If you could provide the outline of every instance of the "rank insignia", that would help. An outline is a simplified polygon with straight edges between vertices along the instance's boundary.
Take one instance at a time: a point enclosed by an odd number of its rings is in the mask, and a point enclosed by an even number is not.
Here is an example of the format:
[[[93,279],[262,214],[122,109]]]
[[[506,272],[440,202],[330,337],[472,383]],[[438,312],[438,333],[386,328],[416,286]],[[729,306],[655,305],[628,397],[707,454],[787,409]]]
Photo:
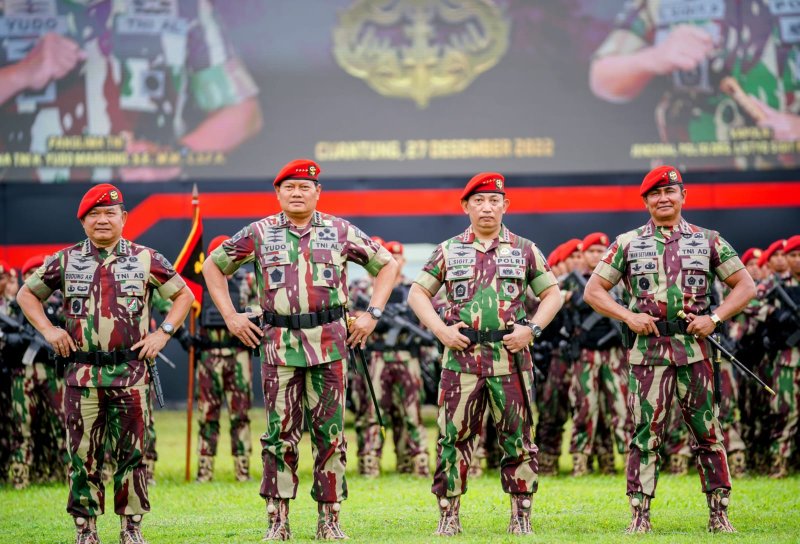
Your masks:
[[[454,282],[452,290],[453,296],[453,300],[457,301],[464,300],[468,298],[469,290],[467,281]]]

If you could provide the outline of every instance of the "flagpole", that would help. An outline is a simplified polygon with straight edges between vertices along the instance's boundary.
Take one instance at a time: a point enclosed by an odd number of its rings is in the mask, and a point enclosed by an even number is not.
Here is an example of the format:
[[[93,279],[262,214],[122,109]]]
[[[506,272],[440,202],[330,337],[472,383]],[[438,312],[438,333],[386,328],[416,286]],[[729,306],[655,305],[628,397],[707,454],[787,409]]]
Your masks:
[[[195,349],[194,342],[192,342],[189,349],[188,374],[187,409],[187,430],[185,460],[185,481],[189,483],[191,476],[191,455],[193,402],[194,392],[195,358]],[[197,309],[197,305],[193,304],[190,313],[189,331],[192,339],[195,337],[195,329]],[[193,186],[192,195],[193,217],[196,218],[199,210],[199,194],[196,183]]]

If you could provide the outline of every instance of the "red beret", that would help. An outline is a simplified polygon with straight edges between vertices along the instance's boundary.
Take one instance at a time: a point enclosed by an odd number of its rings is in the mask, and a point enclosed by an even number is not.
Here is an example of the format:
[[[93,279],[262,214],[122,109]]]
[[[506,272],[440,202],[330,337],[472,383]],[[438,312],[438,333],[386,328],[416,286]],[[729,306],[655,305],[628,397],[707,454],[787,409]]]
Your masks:
[[[311,160],[307,159],[297,159],[288,163],[280,170],[273,183],[274,187],[278,187],[283,180],[290,179],[309,180],[317,183],[319,174],[321,173],[321,169],[318,164]]]
[[[786,239],[782,239],[774,242],[765,250],[762,253],[760,257],[758,262],[758,266],[764,266],[775,252],[779,250],[783,251],[783,248],[786,243]]]
[[[587,235],[581,242],[580,247],[581,251],[586,251],[593,245],[601,245],[606,248],[607,248],[609,244],[609,240],[608,236],[604,233],[600,232],[596,232]]]
[[[650,191],[656,188],[678,184],[682,184],[682,178],[680,172],[672,166],[665,165],[657,167],[650,171],[644,178],[640,187],[640,195],[644,196]]]
[[[44,263],[45,255],[36,255],[26,260],[21,269],[21,272],[23,276],[28,272],[32,270],[38,269]]]
[[[758,259],[761,255],[763,251],[759,248],[748,248],[744,253],[741,258],[742,263],[746,265],[749,261],[753,259]]]
[[[0,260],[0,274],[10,274],[11,269],[8,263],[9,262],[3,261],[5,260]]]
[[[121,192],[114,186],[110,184],[105,183],[94,186],[86,192],[80,202],[77,214],[77,219],[83,219],[86,214],[93,208],[97,206],[110,206],[119,204],[123,204],[123,197]]]
[[[379,236],[372,236],[371,239],[372,241],[376,242],[382,246],[385,246],[386,243],[384,239]]]
[[[783,249],[784,253],[788,254],[792,251],[800,250],[800,235],[794,235],[787,240],[785,245]]]
[[[505,184],[505,179],[503,175],[495,172],[484,172],[476,175],[468,182],[463,191],[460,198],[462,200],[468,199],[472,194],[485,192],[490,193],[494,193],[505,194],[504,188]]]
[[[569,240],[562,245],[562,260],[564,260],[570,256],[574,252],[580,250],[580,245],[582,241],[579,239],[575,238]]]
[[[557,264],[556,260],[558,248],[556,248],[548,254],[546,261],[548,265],[548,266],[552,267],[556,265]]]
[[[404,248],[401,242],[395,241],[389,241],[384,244],[384,246],[388,251],[394,255],[403,255]]]
[[[221,235],[212,239],[208,246],[207,255],[209,255],[219,246],[230,237],[225,235]]]

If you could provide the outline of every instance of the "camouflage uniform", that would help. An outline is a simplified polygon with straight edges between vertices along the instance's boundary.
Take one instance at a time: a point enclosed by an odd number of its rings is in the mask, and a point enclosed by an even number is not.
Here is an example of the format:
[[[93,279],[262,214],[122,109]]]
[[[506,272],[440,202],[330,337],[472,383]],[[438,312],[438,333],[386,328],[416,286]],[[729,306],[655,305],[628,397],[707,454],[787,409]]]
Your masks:
[[[144,453],[150,439],[146,429],[150,410],[147,399],[150,379],[146,363],[127,351],[148,333],[150,321],[150,303],[153,291],[157,289],[163,298],[170,298],[186,285],[166,259],[154,250],[122,239],[111,250],[99,250],[88,239],[55,253],[25,283],[35,296],[44,301],[57,288],[64,293],[65,329],[79,348],[66,370],[65,412],[67,427],[67,447],[70,455],[68,512],[78,520],[104,513],[105,492],[100,473],[106,436],[115,444],[114,509],[118,515],[137,517],[149,511]],[[114,352],[118,355],[91,362],[76,362],[85,354],[87,359],[97,352]]]
[[[572,378],[572,362],[568,353],[569,347],[564,335],[570,335],[572,326],[567,313],[563,306],[552,322],[543,332],[542,336],[537,340],[537,344],[550,343],[553,349],[544,352],[550,359],[544,381],[536,384],[536,401],[538,416],[535,441],[539,451],[539,470],[541,475],[554,475],[558,474],[565,425],[570,415],[569,390]],[[566,275],[559,278],[559,284],[562,288]],[[527,309],[527,316],[533,316],[533,310]],[[562,290],[562,294],[566,295],[566,291]]]
[[[13,379],[12,391],[13,445],[11,472],[14,485],[18,488],[26,487],[31,479],[64,481],[68,459],[65,443],[65,421],[63,409],[64,383],[54,361],[49,359],[48,353],[43,346],[37,351],[25,345],[22,350],[11,356],[19,361],[12,371]],[[47,302],[47,316],[59,323],[63,299],[54,293]]]
[[[366,347],[370,354],[369,373],[384,420],[392,429],[397,459],[398,472],[408,472],[423,476],[429,476],[426,432],[421,419],[421,405],[422,379],[419,352],[419,346],[410,332],[402,331],[392,339],[393,331],[387,328],[385,316],[375,329],[381,331],[372,334]],[[377,476],[384,443],[371,399],[364,397],[362,408],[357,419],[359,467],[361,474]],[[412,281],[403,277],[401,284],[394,288],[386,306],[405,301]],[[369,284],[366,291],[361,291],[364,297],[371,298],[372,288]],[[356,300],[352,290],[349,298]]]
[[[250,434],[249,410],[252,402],[252,382],[251,351],[227,330],[221,318],[215,321],[213,302],[208,298],[204,302],[201,314],[200,345],[200,364],[197,371],[199,426],[199,452],[198,481],[207,481],[213,478],[213,459],[216,455],[220,426],[219,422],[222,404],[226,399],[230,415],[230,428],[231,450],[235,464],[235,477],[241,481],[249,480],[249,459],[252,449]],[[235,293],[240,298],[235,303],[239,309],[244,309],[250,300],[248,283],[244,274],[238,274],[227,281],[234,283]]]
[[[724,506],[731,486],[722,433],[713,399],[713,383],[710,344],[685,333],[686,322],[676,316],[680,310],[698,315],[706,313],[709,306],[709,290],[715,276],[723,280],[744,267],[734,250],[717,232],[691,225],[682,219],[674,228],[656,227],[651,219],[646,225],[618,236],[594,272],[614,285],[621,280],[632,297],[628,309],[658,318],[658,323],[672,328],[660,335],[638,336],[629,352],[630,376],[629,407],[633,415],[635,428],[631,443],[627,471],[627,490],[635,514],[630,530],[636,530],[637,516],[646,512],[646,525],[649,530],[649,502],[656,492],[658,454],[668,422],[673,396],[677,398],[680,409],[696,440],[697,465],[703,491],[707,494],[712,513],[724,494]]]
[[[733,77],[747,95],[756,97],[774,109],[800,115],[800,45],[800,32],[795,23],[800,7],[795,2],[777,2],[773,0],[629,0],[617,19],[615,28],[595,53],[597,57],[632,53],[663,41],[677,25],[690,24],[701,28],[710,34],[718,45],[711,56],[691,71],[676,71],[664,78],[664,93],[655,111],[655,117],[661,139],[666,143],[731,141],[730,131],[739,127],[754,127],[755,122],[732,97],[720,91],[720,82],[725,76]],[[721,166],[732,167],[731,158],[715,159],[703,156],[703,164],[707,167],[714,162]],[[754,166],[748,157],[736,157],[736,168]],[[754,165],[758,166],[766,160],[760,156]],[[796,158],[782,157],[784,161],[796,162]],[[683,157],[680,162],[690,162]]]
[[[530,501],[538,486],[537,446],[532,442],[533,424],[526,414],[523,395],[529,395],[532,384],[532,361],[529,349],[521,352],[524,383],[520,383],[512,356],[500,341],[472,344],[462,352],[445,348],[442,360],[442,373],[439,391],[439,439],[432,492],[442,501],[449,502],[456,516],[460,497],[467,490],[467,473],[482,425],[482,421],[487,405],[497,429],[498,440],[502,446],[501,480],[504,491],[525,502],[529,513]],[[477,331],[497,331],[507,329],[508,323],[525,319],[525,304],[528,286],[536,296],[557,283],[540,251],[532,242],[512,233],[503,225],[498,237],[486,246],[479,241],[470,226],[461,234],[438,245],[415,281],[430,293],[436,293],[444,285],[447,304],[443,321],[448,324],[463,322]],[[512,500],[512,520],[515,506],[520,501]]]
[[[777,394],[770,399],[770,409],[772,417],[772,425],[770,452],[772,463],[770,474],[772,478],[784,478],[788,473],[789,461],[796,447],[796,437],[800,423],[800,345],[797,341],[798,328],[796,324],[789,316],[791,311],[779,297],[771,297],[764,302],[769,305],[767,324],[769,337],[772,344],[770,353],[773,371],[772,387]],[[788,276],[780,281],[786,293],[796,304],[800,303],[800,279],[796,276]],[[766,282],[765,288],[769,293],[772,283],[779,281],[773,277]]]
[[[268,427],[261,437],[263,473],[260,495],[268,500],[268,508],[288,509],[287,499],[295,499],[298,483],[298,445],[305,421],[310,433],[314,458],[312,496],[320,505],[320,511],[347,498],[347,488],[345,476],[346,446],[344,431],[345,394],[347,370],[347,329],[343,317],[312,328],[301,328],[265,325],[261,346],[263,388]],[[255,260],[256,283],[265,317],[299,315],[330,311],[346,306],[348,299],[346,261],[355,262],[374,275],[392,259],[390,253],[347,221],[316,211],[306,229],[298,230],[282,212],[250,224],[219,246],[210,256],[223,274],[231,275],[243,264]]]
[[[210,0],[166,0],[158,2],[121,2],[102,0],[90,3],[43,0],[35,2],[6,2],[0,9],[1,28],[30,29],[3,35],[9,47],[0,48],[0,66],[19,62],[45,32],[55,31],[77,42],[87,57],[81,66],[39,91],[25,91],[0,107],[0,124],[3,128],[0,151],[43,153],[47,151],[47,136],[108,135],[128,132],[158,145],[175,147],[188,128],[184,116],[189,96],[198,110],[207,113],[241,102],[259,92],[254,81],[226,38],[224,30],[216,20]],[[41,181],[67,181],[77,179],[105,180],[113,176],[111,168],[38,168],[37,175]],[[18,177],[31,175],[17,172]],[[16,177],[12,170],[7,177]]]
[[[612,433],[619,454],[626,454],[632,430],[632,420],[626,404],[628,393],[628,365],[621,348],[621,339],[608,318],[602,318],[592,324],[597,314],[582,299],[582,286],[571,274],[568,278],[573,295],[566,304],[576,320],[573,340],[580,350],[577,360],[572,365],[572,377],[569,393],[570,404],[572,408],[573,429],[570,451],[573,457],[573,475],[580,476],[589,472],[591,466],[590,457],[593,453],[600,453],[597,446],[602,446],[603,434]],[[614,453],[612,449],[601,454],[601,466],[606,473],[614,471]],[[585,274],[587,281],[590,274]]]
[[[759,385],[753,379],[739,380],[739,408],[741,415],[742,439],[747,446],[750,467],[757,473],[766,473],[769,469],[770,434],[773,427],[772,415],[769,408],[771,396]],[[765,293],[764,284],[759,284],[757,295],[742,312],[728,322],[728,330],[731,339],[737,347],[736,357],[752,368],[755,373],[770,383],[772,374],[770,361],[767,356],[764,341],[767,335],[764,324],[768,307],[762,300]]]

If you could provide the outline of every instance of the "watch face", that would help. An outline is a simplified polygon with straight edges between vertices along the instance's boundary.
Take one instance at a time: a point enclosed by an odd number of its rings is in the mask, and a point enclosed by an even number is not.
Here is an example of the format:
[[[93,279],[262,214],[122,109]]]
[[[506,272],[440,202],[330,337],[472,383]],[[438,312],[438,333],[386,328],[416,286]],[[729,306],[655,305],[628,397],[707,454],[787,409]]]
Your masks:
[[[172,334],[174,332],[174,328],[171,324],[167,323],[162,323],[161,327],[164,332],[168,334]]]

